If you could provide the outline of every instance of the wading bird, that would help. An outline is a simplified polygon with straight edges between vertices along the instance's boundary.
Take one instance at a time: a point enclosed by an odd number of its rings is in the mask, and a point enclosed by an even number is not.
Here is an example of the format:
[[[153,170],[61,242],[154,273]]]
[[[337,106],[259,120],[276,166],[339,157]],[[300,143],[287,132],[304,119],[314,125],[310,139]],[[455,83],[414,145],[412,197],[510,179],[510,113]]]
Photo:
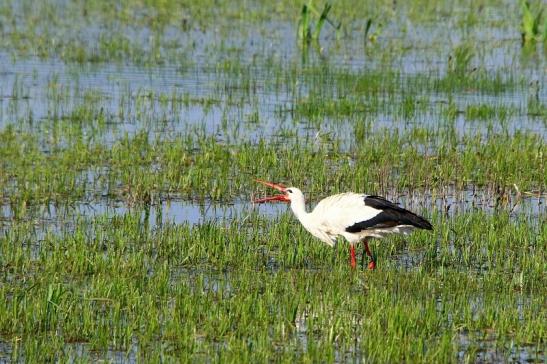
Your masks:
[[[368,268],[372,270],[376,268],[376,262],[369,248],[368,242],[370,238],[380,238],[393,233],[406,235],[417,228],[421,229],[432,230],[432,226],[426,219],[398,206],[382,197],[355,193],[351,192],[334,195],[320,201],[311,213],[305,211],[305,199],[303,193],[298,188],[290,187],[261,180],[255,180],[258,182],[282,192],[282,194],[253,200],[257,203],[273,201],[289,202],[293,213],[307,231],[329,245],[334,246],[338,236],[344,237],[350,244],[350,263],[352,268],[356,268],[355,244],[363,241],[365,251],[370,260]]]

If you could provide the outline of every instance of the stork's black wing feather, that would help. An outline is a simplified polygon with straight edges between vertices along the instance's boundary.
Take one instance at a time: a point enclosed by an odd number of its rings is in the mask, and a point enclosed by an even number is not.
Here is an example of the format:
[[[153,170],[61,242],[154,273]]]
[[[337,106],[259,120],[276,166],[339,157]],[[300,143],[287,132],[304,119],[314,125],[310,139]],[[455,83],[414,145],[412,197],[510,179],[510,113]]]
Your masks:
[[[365,205],[382,211],[374,217],[370,219],[356,223],[346,228],[346,232],[355,233],[364,230],[370,229],[387,228],[402,225],[411,225],[423,229],[431,230],[434,228],[426,219],[411,212],[379,196],[365,196],[364,201]]]

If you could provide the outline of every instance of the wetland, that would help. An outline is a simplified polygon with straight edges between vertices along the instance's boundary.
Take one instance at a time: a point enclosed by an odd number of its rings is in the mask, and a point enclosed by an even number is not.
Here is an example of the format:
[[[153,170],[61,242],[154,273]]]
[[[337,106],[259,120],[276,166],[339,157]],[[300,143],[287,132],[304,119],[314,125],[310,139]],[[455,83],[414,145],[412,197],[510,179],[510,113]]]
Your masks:
[[[547,10],[544,3],[500,0],[462,1],[335,1],[327,11],[324,2],[125,0],[115,1],[0,1],[0,362],[235,362],[455,362],[545,362],[547,275]],[[378,258],[378,270],[348,270],[347,244],[341,240],[334,249],[313,238],[301,227],[285,205],[255,206],[251,199],[269,193],[253,181],[256,177],[302,188],[310,204],[336,192],[355,191],[384,196],[431,220],[435,231],[373,241],[370,246]]]

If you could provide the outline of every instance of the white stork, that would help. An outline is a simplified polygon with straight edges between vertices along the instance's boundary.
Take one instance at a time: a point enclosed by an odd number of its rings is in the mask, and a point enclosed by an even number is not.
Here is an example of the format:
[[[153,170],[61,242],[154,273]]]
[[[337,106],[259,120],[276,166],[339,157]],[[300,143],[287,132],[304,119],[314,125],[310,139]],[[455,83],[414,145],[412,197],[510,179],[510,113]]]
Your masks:
[[[433,229],[432,225],[424,218],[398,206],[382,197],[351,192],[333,195],[322,200],[318,203],[312,212],[308,213],[305,209],[305,197],[299,188],[290,187],[261,180],[255,181],[283,192],[283,194],[253,200],[256,204],[271,201],[289,202],[293,213],[307,231],[332,247],[336,242],[337,236],[343,236],[350,244],[350,263],[352,268],[356,268],[355,244],[363,241],[365,251],[370,259],[368,266],[371,270],[376,268],[376,263],[369,249],[368,242],[370,238],[381,238],[389,234],[395,233],[407,235],[416,228],[429,230]]]

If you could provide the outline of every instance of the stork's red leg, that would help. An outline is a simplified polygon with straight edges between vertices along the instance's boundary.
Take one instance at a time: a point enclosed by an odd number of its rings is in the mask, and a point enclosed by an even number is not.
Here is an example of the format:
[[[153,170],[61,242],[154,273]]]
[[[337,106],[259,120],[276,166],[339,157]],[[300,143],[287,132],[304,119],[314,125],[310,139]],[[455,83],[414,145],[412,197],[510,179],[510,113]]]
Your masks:
[[[366,254],[365,250],[363,250],[361,260],[361,269],[364,269],[365,265],[365,258]]]
[[[374,259],[370,251],[368,243],[368,239],[364,241],[365,249],[366,253],[370,258],[371,259],[368,265],[368,269],[370,270],[374,270],[376,268],[376,264]]]
[[[350,264],[353,270],[354,269],[356,268],[356,260],[355,249],[353,244],[351,244],[350,247]]]

